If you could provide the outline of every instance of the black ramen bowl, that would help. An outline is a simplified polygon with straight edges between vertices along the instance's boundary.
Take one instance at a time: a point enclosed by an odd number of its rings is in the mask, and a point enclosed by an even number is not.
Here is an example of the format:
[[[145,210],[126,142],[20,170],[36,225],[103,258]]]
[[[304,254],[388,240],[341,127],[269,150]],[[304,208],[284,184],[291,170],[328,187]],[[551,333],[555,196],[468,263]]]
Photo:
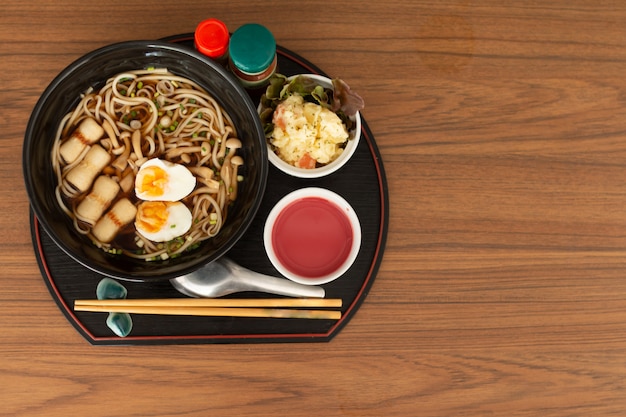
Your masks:
[[[23,170],[26,187],[32,209],[38,221],[57,245],[73,259],[90,269],[107,276],[123,280],[138,281],[150,281],[170,279],[193,271],[225,254],[244,234],[253,220],[262,200],[268,173],[268,157],[264,134],[255,106],[245,91],[234,78],[215,62],[187,47],[159,41],[129,41],[106,46],[86,54],[63,70],[45,90],[34,108],[26,129],[23,150]],[[167,260],[148,262],[120,255],[111,255],[98,248],[86,237],[76,232],[71,220],[61,209],[55,197],[56,178],[51,163],[51,151],[55,135],[62,118],[78,104],[81,95],[91,87],[98,89],[108,78],[121,72],[152,67],[165,67],[173,73],[194,81],[208,91],[231,117],[243,146],[239,152],[247,163],[239,170],[245,179],[239,186],[238,195],[219,234],[214,238],[204,241],[199,248]]]

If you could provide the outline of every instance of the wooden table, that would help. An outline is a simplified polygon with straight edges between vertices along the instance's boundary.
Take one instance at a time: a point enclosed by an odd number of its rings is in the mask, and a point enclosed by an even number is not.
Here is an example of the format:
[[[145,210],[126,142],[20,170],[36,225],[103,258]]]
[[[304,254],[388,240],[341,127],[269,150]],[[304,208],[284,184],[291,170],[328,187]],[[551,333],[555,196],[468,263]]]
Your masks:
[[[116,0],[36,2],[8,0],[0,13],[1,180],[4,192],[0,202],[3,239],[0,245],[0,415],[13,416],[534,416],[624,416],[626,410],[626,7],[616,1],[474,2],[459,0],[441,1],[268,2],[179,0],[154,6]],[[105,44],[132,39],[152,39],[193,31],[197,22],[212,15],[224,20],[231,30],[252,20],[267,25],[282,45],[312,61],[329,74],[346,80],[367,101],[363,114],[375,135],[386,169],[391,208],[388,239],[383,261],[369,296],[348,325],[330,343],[132,346],[91,346],[67,322],[51,298],[36,263],[29,229],[28,202],[22,179],[21,148],[26,123],[37,98],[56,74],[77,57]]]

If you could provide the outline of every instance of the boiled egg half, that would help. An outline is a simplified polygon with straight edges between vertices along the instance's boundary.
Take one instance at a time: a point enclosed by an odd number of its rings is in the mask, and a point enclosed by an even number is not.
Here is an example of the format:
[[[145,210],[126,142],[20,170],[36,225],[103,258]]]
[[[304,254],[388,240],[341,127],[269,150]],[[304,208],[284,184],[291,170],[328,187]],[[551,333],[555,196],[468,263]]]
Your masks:
[[[137,197],[142,200],[149,201],[178,201],[185,197],[194,190],[196,183],[196,178],[185,166],[156,158],[149,160],[142,164],[135,178],[135,192]]]
[[[185,204],[177,201],[173,202],[165,201],[145,201],[139,204],[134,226],[141,235],[150,240],[156,242],[166,242],[182,235],[188,231],[192,224],[192,214]]]

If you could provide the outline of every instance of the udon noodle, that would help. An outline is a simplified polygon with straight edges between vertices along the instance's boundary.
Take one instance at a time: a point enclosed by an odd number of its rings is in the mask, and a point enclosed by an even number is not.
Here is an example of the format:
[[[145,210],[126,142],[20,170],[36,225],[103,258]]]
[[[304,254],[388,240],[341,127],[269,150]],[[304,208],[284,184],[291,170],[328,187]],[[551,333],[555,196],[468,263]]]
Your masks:
[[[166,259],[198,246],[200,242],[217,235],[226,219],[229,204],[237,197],[237,182],[243,179],[237,172],[238,166],[244,162],[235,152],[241,145],[230,117],[204,89],[190,80],[173,74],[166,69],[150,69],[121,73],[111,78],[97,91],[91,89],[82,95],[79,104],[62,119],[56,135],[52,153],[52,164],[57,177],[56,197],[61,207],[73,220],[74,226],[79,233],[86,235],[98,246],[106,251],[148,260]],[[116,210],[116,203],[123,202],[137,206],[139,202],[134,191],[134,180],[141,165],[154,158],[186,166],[196,178],[196,185],[192,192],[181,200],[191,211],[193,220],[190,230],[183,235],[167,242],[158,243],[147,239],[137,232],[132,221],[116,229],[117,218],[111,214],[113,238],[104,239],[94,233],[94,228],[109,212]],[[91,193],[98,205],[104,205],[96,219],[81,213],[76,209]],[[95,184],[99,181],[112,183],[110,178],[118,185],[109,196]],[[80,171],[80,167],[97,172],[83,172],[76,181],[70,173]],[[126,213],[134,214],[133,208],[126,207]],[[92,132],[101,129],[100,135]]]

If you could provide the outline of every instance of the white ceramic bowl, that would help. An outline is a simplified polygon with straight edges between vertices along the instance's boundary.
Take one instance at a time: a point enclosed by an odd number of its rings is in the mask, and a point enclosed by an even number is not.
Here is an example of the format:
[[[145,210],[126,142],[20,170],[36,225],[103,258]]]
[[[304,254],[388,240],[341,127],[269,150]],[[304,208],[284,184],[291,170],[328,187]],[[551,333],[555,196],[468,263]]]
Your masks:
[[[282,198],[272,209],[266,221],[264,231],[264,245],[270,261],[279,272],[290,280],[307,285],[319,285],[335,280],[344,274],[354,262],[359,252],[361,244],[361,229],[359,219],[350,204],[342,197],[326,188],[310,187],[296,190]]]
[[[303,178],[319,178],[333,173],[338,170],[348,162],[356,150],[361,136],[361,120],[360,111],[350,118],[355,122],[355,128],[349,132],[350,137],[341,155],[336,159],[328,164],[318,168],[307,169],[296,167],[284,161],[273,151],[268,142],[268,153],[269,161],[280,170],[292,176]],[[298,74],[316,80],[320,85],[326,88],[332,88],[332,82],[330,78],[315,74]],[[288,77],[289,81],[299,75]]]

